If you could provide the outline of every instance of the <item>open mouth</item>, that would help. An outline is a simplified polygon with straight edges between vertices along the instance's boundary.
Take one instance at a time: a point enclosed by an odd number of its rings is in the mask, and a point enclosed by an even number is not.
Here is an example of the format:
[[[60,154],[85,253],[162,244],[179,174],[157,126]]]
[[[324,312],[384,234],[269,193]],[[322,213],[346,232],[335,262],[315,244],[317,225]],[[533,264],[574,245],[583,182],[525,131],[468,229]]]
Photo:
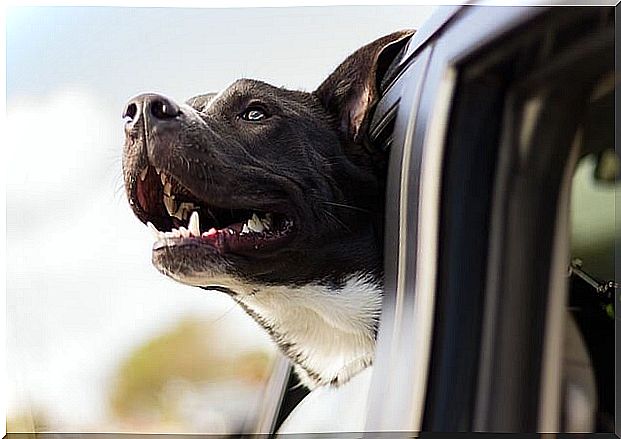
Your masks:
[[[142,170],[138,177],[133,196],[133,205],[138,207],[136,214],[152,231],[155,239],[154,250],[160,248],[187,245],[208,245],[222,253],[226,252],[246,254],[280,246],[291,237],[294,229],[293,220],[285,214],[251,208],[239,209],[216,205],[195,195],[177,179],[168,173],[149,165]]]

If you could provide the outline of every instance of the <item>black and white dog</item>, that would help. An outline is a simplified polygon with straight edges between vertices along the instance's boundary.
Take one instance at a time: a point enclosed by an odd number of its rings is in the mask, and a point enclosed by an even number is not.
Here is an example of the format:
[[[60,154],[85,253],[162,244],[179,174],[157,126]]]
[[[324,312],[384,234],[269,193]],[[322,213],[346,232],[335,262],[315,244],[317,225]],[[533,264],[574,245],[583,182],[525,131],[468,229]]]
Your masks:
[[[217,94],[199,95],[180,105],[158,94],[142,94],[129,101],[124,114],[126,119],[123,169],[126,192],[135,215],[152,229],[156,239],[152,253],[153,264],[164,274],[184,284],[226,292],[271,335],[283,352],[291,359],[302,382],[310,388],[341,385],[372,363],[376,328],[381,306],[385,159],[367,143],[366,130],[379,93],[378,81],[397,51],[401,49],[413,31],[402,31],[380,38],[350,55],[313,93],[278,88],[256,80],[240,79]]]

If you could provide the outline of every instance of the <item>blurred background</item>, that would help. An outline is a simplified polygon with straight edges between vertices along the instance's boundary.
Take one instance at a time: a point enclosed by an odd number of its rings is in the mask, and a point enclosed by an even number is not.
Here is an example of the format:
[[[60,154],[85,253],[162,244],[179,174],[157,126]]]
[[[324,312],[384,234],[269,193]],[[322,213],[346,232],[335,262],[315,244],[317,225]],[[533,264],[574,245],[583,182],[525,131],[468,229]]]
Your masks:
[[[313,90],[350,52],[377,37],[402,28],[418,28],[433,11],[433,6],[321,7],[208,9],[85,7],[61,7],[11,8],[7,16],[7,320],[7,361],[8,387],[7,432],[70,431],[229,433],[251,424],[260,411],[264,387],[278,353],[266,334],[225,295],[180,285],[156,272],[150,264],[152,235],[129,211],[121,180],[122,109],[129,97],[145,91],[161,92],[178,100],[222,88],[238,77],[251,77],[295,89]]]

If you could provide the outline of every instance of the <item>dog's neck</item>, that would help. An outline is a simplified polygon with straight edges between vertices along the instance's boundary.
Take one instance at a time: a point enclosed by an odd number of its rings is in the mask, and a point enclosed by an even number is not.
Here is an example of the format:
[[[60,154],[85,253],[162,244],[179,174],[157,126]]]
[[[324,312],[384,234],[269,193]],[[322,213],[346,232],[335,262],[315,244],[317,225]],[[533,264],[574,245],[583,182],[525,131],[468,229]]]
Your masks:
[[[314,284],[296,287],[273,286],[252,288],[248,294],[239,294],[233,297],[260,325],[264,327],[281,349],[292,361],[302,383],[311,389],[323,385],[337,386],[348,381],[351,377],[371,364],[373,359],[375,339],[375,330],[381,307],[381,286],[373,277],[364,275],[352,275],[339,287]]]

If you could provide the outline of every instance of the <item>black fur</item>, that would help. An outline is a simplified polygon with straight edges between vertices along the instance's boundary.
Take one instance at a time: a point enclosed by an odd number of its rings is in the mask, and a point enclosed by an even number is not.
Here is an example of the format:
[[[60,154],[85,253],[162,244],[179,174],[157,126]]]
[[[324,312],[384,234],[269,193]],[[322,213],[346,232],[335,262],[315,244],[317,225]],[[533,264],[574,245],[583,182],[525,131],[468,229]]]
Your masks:
[[[363,272],[382,278],[383,171],[382,160],[369,153],[365,135],[370,113],[378,98],[378,75],[389,66],[380,65],[381,56],[389,46],[395,52],[412,32],[406,31],[386,36],[358,50],[337,68],[314,93],[282,89],[256,80],[240,79],[227,88],[210,104],[215,94],[198,95],[179,107],[179,114],[160,126],[150,126],[148,115],[138,116],[127,124],[123,165],[127,193],[135,213],[144,222],[151,221],[161,230],[171,229],[168,220],[149,216],[136,201],[136,186],[138,173],[148,164],[164,170],[174,177],[199,198],[219,207],[279,212],[294,220],[295,230],[292,239],[281,247],[251,254],[223,254],[205,246],[184,246],[154,249],[153,262],[165,272],[224,272],[253,283],[272,285],[300,285],[310,283],[339,284],[348,273]],[[239,116],[251,105],[259,105],[269,117],[259,122],[248,122]]]

